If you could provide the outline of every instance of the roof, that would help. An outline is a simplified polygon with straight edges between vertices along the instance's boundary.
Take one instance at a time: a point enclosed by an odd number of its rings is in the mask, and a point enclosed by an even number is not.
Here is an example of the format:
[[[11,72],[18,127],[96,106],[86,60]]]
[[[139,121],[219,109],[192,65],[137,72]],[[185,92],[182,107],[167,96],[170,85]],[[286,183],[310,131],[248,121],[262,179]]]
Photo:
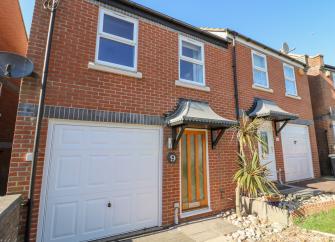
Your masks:
[[[152,9],[139,4],[132,1],[124,0],[96,0],[107,5],[109,5],[125,11],[147,19],[161,24],[179,31],[193,36],[204,40],[219,46],[227,48],[229,42],[215,35],[189,24],[159,12]]]
[[[335,70],[335,66],[330,65],[326,64],[324,66],[325,69],[329,69],[334,71]]]
[[[208,128],[212,128],[229,127],[237,124],[237,121],[230,120],[222,117],[213,111],[211,107],[209,106],[208,102],[191,100],[189,99],[184,99],[180,98],[176,109],[166,116],[166,121],[167,125],[171,126],[190,125],[204,126]]]
[[[248,111],[248,115],[251,117],[268,118],[271,120],[278,121],[291,120],[298,119],[299,116],[295,114],[288,112],[284,110],[280,107],[273,101],[263,99],[255,98],[254,103],[250,110]]]
[[[227,32],[232,35],[237,36],[244,39],[248,42],[250,42],[276,54],[291,61],[301,65],[305,67],[307,66],[306,63],[305,63],[282,52],[266,45],[262,43],[248,37],[234,30],[227,28],[216,28],[202,27],[201,29],[208,31],[215,32]]]

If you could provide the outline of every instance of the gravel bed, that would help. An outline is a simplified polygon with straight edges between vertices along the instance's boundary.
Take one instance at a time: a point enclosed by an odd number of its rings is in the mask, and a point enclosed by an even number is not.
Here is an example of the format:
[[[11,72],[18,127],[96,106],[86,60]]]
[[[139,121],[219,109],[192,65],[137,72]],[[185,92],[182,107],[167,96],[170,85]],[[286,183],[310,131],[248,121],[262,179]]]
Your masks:
[[[321,202],[335,201],[335,194],[329,193],[324,193],[326,194],[316,195],[318,196],[307,197],[295,198],[291,196],[288,196],[276,205],[277,206],[281,208],[287,209],[292,212],[293,211],[310,204],[323,203]]]
[[[225,236],[222,241],[228,241],[226,242],[235,241],[246,241],[250,242],[255,241],[271,241],[278,242],[276,241],[295,242],[312,242],[335,241],[335,237],[329,237],[325,235],[307,231],[296,226],[285,227],[285,226],[278,223],[273,223],[271,224],[264,221],[259,220],[255,215],[245,215],[240,218],[239,219],[233,210],[221,214],[224,219],[237,226],[241,229],[233,233]]]

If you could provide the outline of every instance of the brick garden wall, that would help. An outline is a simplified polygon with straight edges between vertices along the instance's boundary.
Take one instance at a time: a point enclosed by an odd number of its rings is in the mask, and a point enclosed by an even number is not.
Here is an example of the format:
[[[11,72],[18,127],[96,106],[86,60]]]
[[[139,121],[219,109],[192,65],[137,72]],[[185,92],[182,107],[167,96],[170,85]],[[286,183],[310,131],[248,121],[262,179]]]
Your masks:
[[[19,232],[20,212],[21,199],[20,195],[9,195],[11,196],[6,196],[0,197],[0,241],[6,242],[10,242],[23,241],[19,236]]]

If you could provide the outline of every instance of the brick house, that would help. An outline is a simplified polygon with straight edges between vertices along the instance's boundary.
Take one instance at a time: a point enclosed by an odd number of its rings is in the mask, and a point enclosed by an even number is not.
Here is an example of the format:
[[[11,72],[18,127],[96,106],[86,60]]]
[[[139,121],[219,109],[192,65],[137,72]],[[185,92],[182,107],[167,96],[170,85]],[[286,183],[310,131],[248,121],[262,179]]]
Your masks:
[[[231,179],[236,169],[235,162],[237,145],[227,128],[235,124],[239,111],[235,97],[238,93],[241,107],[251,115],[263,115],[277,122],[278,129],[289,120],[304,127],[297,141],[304,141],[314,164],[318,163],[314,132],[310,123],[312,116],[306,75],[301,69],[305,68],[304,64],[285,55],[271,54],[264,50],[258,51],[268,55],[269,82],[272,92],[267,88],[253,87],[252,82],[251,48],[242,44],[232,45],[230,39],[194,27],[142,6],[128,1],[86,0],[63,0],[57,13],[52,49],[39,157],[38,159],[31,234],[31,241],[60,241],[91,240],[149,228],[172,225],[177,219],[184,221],[216,214],[233,207],[235,185]],[[32,151],[39,84],[31,80],[23,80],[21,90],[7,193],[22,193],[26,197],[29,190],[31,162],[25,157]],[[35,64],[35,72],[41,73],[49,13],[36,1],[28,54]],[[286,97],[282,61],[293,67],[298,94],[292,97]],[[280,139],[283,131],[291,127],[288,123],[276,139],[275,148],[276,168],[281,169],[282,173],[273,180],[285,180],[283,155]],[[316,165],[308,177],[320,176]],[[237,74],[233,71],[234,60],[237,60]],[[287,139],[291,138],[293,132],[287,132]],[[237,75],[238,90],[234,87]],[[295,159],[289,152],[288,159]],[[293,82],[291,74],[287,79]]]
[[[269,164],[273,179],[287,182],[311,178],[320,176],[317,145],[315,135],[308,78],[306,74],[307,68],[306,63],[249,38],[249,37],[228,29],[213,29],[207,28],[211,33],[216,34],[235,43],[236,48],[237,70],[237,78],[240,108],[255,116],[268,116],[272,122],[267,122],[259,133],[268,144],[268,150],[263,151],[260,146],[260,154],[264,154],[262,158],[264,163],[274,161]],[[279,112],[281,115],[267,115],[272,108],[273,113]],[[290,120],[283,126],[285,120]]]
[[[12,81],[10,82],[0,82],[0,196],[5,194],[8,176],[10,158],[16,117],[19,93],[19,81]],[[13,52],[25,56],[28,43],[26,32],[18,0],[11,1],[9,0],[2,0],[0,4],[0,51],[4,51]]]
[[[322,175],[331,175],[332,171],[329,160],[330,157],[334,156],[335,152],[335,118],[334,114],[335,100],[335,66],[325,64],[322,55],[318,55],[314,56],[300,56],[309,65],[308,76],[311,93],[311,97],[315,127],[317,140],[320,165]]]

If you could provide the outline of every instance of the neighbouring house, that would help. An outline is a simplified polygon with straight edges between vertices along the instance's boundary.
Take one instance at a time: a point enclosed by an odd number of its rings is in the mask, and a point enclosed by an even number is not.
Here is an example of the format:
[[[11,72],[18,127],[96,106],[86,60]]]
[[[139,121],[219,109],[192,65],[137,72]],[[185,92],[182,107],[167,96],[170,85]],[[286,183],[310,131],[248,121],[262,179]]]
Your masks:
[[[239,108],[247,112],[251,117],[263,117],[269,120],[259,132],[265,143],[268,143],[268,149],[263,149],[260,145],[261,162],[269,164],[272,179],[287,182],[311,178],[320,176],[320,172],[316,139],[314,127],[309,85],[308,86],[307,66],[304,62],[296,59],[236,32],[228,29],[220,29],[202,28],[208,31],[232,42],[235,46],[237,71],[236,75],[239,99]]]
[[[13,138],[16,117],[19,94],[19,90],[20,84],[19,80],[8,82],[4,80],[0,81],[0,196],[5,195],[6,191],[9,168]],[[7,51],[22,55],[25,55],[27,50],[28,42],[27,36],[18,0],[0,0],[0,51]]]
[[[30,241],[75,241],[92,240],[150,228],[171,225],[178,220],[185,221],[217,214],[234,206],[235,185],[232,178],[236,168],[236,158],[237,145],[227,128],[236,124],[240,109],[247,110],[250,116],[265,116],[276,122],[278,131],[286,124],[277,137],[269,127],[263,135],[265,140],[273,139],[277,170],[273,170],[273,180],[297,180],[309,177],[319,176],[318,164],[307,78],[304,70],[305,64],[273,50],[269,52],[259,43],[253,48],[258,53],[254,61],[256,66],[252,66],[252,54],[250,46],[239,43],[234,46],[230,39],[202,30],[130,1],[84,0],[64,1],[60,5],[56,16],[40,148],[38,160]],[[29,188],[31,162],[26,155],[32,152],[39,86],[39,81],[24,79],[22,83],[7,194],[22,193],[26,199]],[[36,1],[28,51],[28,56],[36,64],[35,72],[41,73],[45,42],[48,28],[49,12]],[[291,150],[286,151],[288,166],[284,168],[284,161],[281,143],[290,147],[290,139],[303,156],[300,161]],[[292,82],[297,86],[295,94],[290,83],[285,96],[284,62],[292,69],[285,69],[287,82]],[[295,162],[307,168],[309,173],[298,171]],[[260,87],[265,75],[270,87]],[[263,157],[270,160],[274,155],[264,151]],[[237,73],[233,70],[237,59]],[[253,69],[261,72],[253,75]]]
[[[308,74],[314,118],[320,164],[321,171],[322,175],[331,175],[332,171],[330,163],[330,158],[335,156],[335,84],[335,66],[325,64],[322,55],[311,56],[303,55],[295,56],[295,57],[305,61],[309,66]]]

